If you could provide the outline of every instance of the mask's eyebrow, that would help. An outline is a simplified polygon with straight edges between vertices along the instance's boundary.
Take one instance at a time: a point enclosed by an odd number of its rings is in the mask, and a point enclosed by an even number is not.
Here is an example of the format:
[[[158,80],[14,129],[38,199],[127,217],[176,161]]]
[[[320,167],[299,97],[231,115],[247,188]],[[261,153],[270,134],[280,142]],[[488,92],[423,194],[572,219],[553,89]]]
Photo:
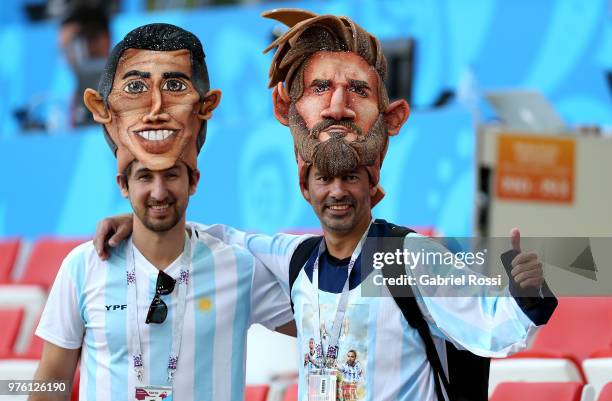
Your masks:
[[[354,89],[363,90],[371,90],[370,86],[369,85],[366,81],[352,79],[351,81],[350,79],[350,84]]]
[[[331,80],[327,79],[313,79],[313,80],[310,85],[311,87],[320,86],[325,86],[327,87],[331,85]]]
[[[165,79],[176,78],[180,78],[184,79],[188,81],[191,81],[190,77],[187,75],[181,72],[166,72],[162,74],[162,77]]]
[[[122,79],[125,79],[131,76],[137,76],[143,78],[150,78],[151,73],[136,70],[132,70],[130,71],[129,71],[123,75]]]

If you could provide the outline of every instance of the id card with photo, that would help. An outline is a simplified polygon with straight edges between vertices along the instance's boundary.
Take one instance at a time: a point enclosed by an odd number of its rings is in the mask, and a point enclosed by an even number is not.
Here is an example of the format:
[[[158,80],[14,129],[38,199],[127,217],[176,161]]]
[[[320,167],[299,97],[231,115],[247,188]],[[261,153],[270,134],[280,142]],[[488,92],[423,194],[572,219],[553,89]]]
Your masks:
[[[315,373],[308,374],[308,401],[336,401],[337,374],[321,373],[322,374]]]
[[[173,397],[172,392],[172,387],[162,386],[151,386],[139,387],[137,386],[135,390],[135,400],[140,401],[172,401]]]

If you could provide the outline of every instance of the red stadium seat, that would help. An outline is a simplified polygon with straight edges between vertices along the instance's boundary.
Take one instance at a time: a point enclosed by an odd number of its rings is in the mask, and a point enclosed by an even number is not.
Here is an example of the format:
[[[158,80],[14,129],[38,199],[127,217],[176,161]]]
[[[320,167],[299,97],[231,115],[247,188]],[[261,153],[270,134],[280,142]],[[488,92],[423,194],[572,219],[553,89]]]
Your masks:
[[[70,401],[79,401],[79,394],[80,374],[80,367],[78,364],[76,370],[71,389],[71,394]]]
[[[607,349],[594,352],[589,359],[584,360],[582,364],[583,369],[589,384],[593,386],[597,392],[602,391],[603,387],[610,382],[612,382],[612,349]]]
[[[31,339],[28,347],[23,354],[18,354],[19,358],[32,359],[40,359],[42,355],[42,351],[44,343],[44,340],[32,333]]]
[[[408,227],[409,227],[418,233],[429,237],[435,236],[438,234],[434,226],[412,226],[408,225]]]
[[[0,332],[0,354],[5,357],[12,354],[16,339],[19,332],[23,315],[23,309],[19,308],[7,308],[5,309],[0,309]]]
[[[567,358],[572,359],[580,363],[595,351],[608,348],[612,345],[612,297],[590,297],[588,298],[559,298],[559,304],[547,325],[543,327],[536,337],[529,352],[537,353],[540,357],[559,358]]]
[[[283,401],[298,401],[298,384],[296,383],[292,383],[287,389],[284,396]]]
[[[505,359],[493,360],[491,364],[489,387],[490,394],[497,384],[506,381],[551,382],[587,381],[581,364],[593,351],[604,348],[609,348],[612,341],[612,298],[596,297],[590,298],[560,298],[558,306],[547,325],[542,328],[534,340],[530,349]]]
[[[19,252],[20,245],[21,243],[19,239],[5,239],[0,241],[0,283],[8,283],[10,280],[10,276]]]
[[[268,395],[269,389],[269,385],[247,385],[245,389],[245,401],[266,401]]]
[[[518,382],[505,382],[499,384],[488,401],[540,401],[544,400],[565,401],[580,401],[582,392],[583,384],[575,382],[553,383]]]
[[[612,401],[612,381],[610,382],[609,382],[604,386],[599,394],[597,401]]]
[[[33,247],[23,275],[18,282],[24,284],[32,284],[41,286],[47,289],[49,289],[53,283],[60,266],[65,256],[74,248],[85,241],[84,239],[78,240],[72,240],[49,238],[42,238],[37,241]]]
[[[29,345],[32,333],[35,328],[46,301],[47,291],[38,286],[32,285],[10,284],[0,284],[0,305],[5,308],[21,308],[24,312],[20,332],[17,337],[14,349],[16,353],[23,353]]]

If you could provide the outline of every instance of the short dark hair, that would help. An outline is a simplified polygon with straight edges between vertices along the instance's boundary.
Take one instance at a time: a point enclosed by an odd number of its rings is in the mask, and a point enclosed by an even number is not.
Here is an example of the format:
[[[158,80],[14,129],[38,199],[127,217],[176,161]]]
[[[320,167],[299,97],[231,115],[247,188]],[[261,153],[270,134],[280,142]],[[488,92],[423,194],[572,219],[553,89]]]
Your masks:
[[[128,181],[129,181],[129,177],[131,174],[133,166],[136,160],[132,160],[120,175],[119,178],[121,182],[121,185],[123,185],[127,188],[129,188]],[[189,180],[189,184],[191,185],[195,182],[194,175],[195,170],[191,168],[188,164],[184,163],[182,163],[186,166]]]
[[[189,51],[190,55],[192,75],[191,79],[197,92],[200,96],[200,101],[203,101],[205,94],[210,90],[210,86],[204,51],[200,40],[192,33],[174,25],[162,23],[155,23],[141,26],[129,32],[112,50],[98,85],[98,91],[102,97],[106,106],[108,107],[108,97],[113,85],[115,73],[121,56],[125,50],[130,49],[161,51],[172,51],[185,49]],[[196,143],[198,153],[205,142],[207,121],[204,119]],[[106,139],[112,151],[116,153],[117,147],[105,130]]]
[[[353,353],[355,356],[356,359],[357,357],[357,352],[353,349],[352,349],[348,351],[347,354],[348,355],[349,353]]]

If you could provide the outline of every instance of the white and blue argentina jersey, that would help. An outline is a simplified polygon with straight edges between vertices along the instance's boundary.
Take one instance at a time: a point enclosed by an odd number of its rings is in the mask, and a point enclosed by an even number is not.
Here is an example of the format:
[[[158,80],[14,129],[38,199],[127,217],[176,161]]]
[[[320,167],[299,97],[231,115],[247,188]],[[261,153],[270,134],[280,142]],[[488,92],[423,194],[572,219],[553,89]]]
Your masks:
[[[359,256],[349,279],[349,294],[347,310],[341,327],[337,364],[340,369],[349,350],[354,350],[362,368],[362,375],[352,397],[360,401],[388,401],[436,400],[433,372],[426,356],[422,340],[416,330],[410,327],[392,297],[366,297],[361,294],[361,269]],[[445,340],[449,340],[461,349],[466,349],[483,356],[502,357],[523,349],[537,328],[511,296],[499,297],[421,297],[417,286],[415,292],[418,304],[429,325],[443,364],[446,368]],[[298,352],[301,358],[308,350],[308,342],[316,329],[330,333],[342,288],[346,279],[348,259],[338,260],[327,254],[321,255],[319,276],[320,328],[313,327],[316,299],[312,281],[312,263],[317,254],[313,254],[294,282],[291,292],[298,332]],[[308,237],[282,234],[273,237],[232,232],[232,240],[243,244],[275,274],[284,290],[288,291],[289,266],[291,257],[298,245]],[[306,371],[302,363],[298,366],[300,375],[299,400],[307,401]],[[432,247],[440,246],[431,240]]]
[[[242,247],[227,244],[207,231],[207,227],[199,226],[190,239],[193,253],[192,268],[188,287],[181,348],[173,388],[175,400],[244,401],[246,343],[247,331],[251,324],[260,323],[272,330],[292,320],[288,297],[268,270]],[[130,341],[132,334],[128,322],[125,248],[129,242],[125,241],[112,254],[108,261],[100,261],[91,242],[83,244],[73,250],[64,260],[51,291],[36,334],[43,339],[63,348],[74,349],[82,348],[81,355],[79,396],[81,400],[133,400],[138,381],[131,365],[132,346]],[[158,270],[134,247],[136,272],[138,313],[144,369],[144,385],[167,385],[167,364],[171,346],[173,321],[175,317],[178,284],[172,293],[161,297],[168,306],[168,316],[163,324],[144,324],[150,303],[154,296]],[[176,279],[180,273],[179,258],[163,271]]]

